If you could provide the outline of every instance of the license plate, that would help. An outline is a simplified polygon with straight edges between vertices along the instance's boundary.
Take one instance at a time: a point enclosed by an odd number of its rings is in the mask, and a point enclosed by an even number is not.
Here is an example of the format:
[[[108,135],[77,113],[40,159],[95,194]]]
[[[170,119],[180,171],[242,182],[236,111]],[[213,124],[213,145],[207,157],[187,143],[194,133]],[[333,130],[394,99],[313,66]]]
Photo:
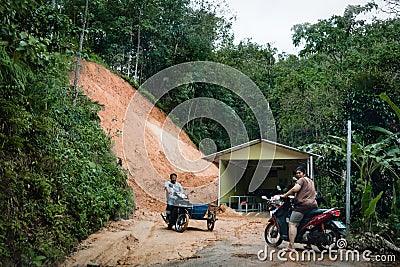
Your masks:
[[[346,229],[346,225],[344,224],[340,221],[332,221],[332,222],[337,228],[342,229]]]

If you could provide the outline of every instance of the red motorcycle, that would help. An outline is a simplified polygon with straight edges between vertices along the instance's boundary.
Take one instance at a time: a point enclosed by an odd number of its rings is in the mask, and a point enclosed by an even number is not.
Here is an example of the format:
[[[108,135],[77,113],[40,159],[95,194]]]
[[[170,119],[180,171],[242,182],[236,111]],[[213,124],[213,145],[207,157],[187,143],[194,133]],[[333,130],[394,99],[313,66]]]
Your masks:
[[[300,243],[317,246],[320,251],[331,249],[335,249],[337,241],[345,236],[344,230],[347,228],[338,218],[340,215],[340,210],[336,208],[329,209],[317,209],[307,213],[299,224],[295,243]],[[293,197],[289,197],[279,202],[279,204],[275,210],[271,211],[271,217],[267,226],[266,226],[264,235],[267,244],[273,247],[278,247],[284,240],[289,242],[288,233],[288,224],[291,213],[293,209],[292,201]],[[273,198],[275,203],[277,199],[275,195]]]

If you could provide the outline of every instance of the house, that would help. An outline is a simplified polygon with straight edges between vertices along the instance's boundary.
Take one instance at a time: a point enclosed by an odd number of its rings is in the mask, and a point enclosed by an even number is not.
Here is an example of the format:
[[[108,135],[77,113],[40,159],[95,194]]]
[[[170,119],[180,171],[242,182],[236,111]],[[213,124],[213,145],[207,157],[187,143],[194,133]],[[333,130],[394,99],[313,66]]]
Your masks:
[[[314,160],[318,155],[301,151],[295,148],[264,139],[258,139],[203,157],[209,161],[219,164],[219,174],[218,205],[223,204],[241,211],[244,209],[251,211],[256,210],[261,211],[263,207],[262,195],[269,197],[279,192],[277,186],[284,190],[293,186],[295,182],[293,178],[295,174],[295,169],[299,166],[304,166],[307,168],[309,177],[313,178],[314,174],[313,169]]]

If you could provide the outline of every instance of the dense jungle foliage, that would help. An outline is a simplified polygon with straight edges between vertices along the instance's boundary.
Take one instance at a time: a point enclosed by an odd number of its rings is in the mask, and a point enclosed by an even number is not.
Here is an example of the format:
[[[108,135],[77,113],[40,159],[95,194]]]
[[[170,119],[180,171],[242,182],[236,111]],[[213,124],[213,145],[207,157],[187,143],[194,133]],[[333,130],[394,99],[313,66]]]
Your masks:
[[[49,1],[13,0],[0,3],[0,177],[1,181],[0,258],[1,265],[52,265],[68,253],[80,241],[103,225],[110,219],[129,216],[134,206],[133,195],[126,183],[126,175],[110,151],[111,142],[99,125],[97,111],[101,108],[80,93],[76,96],[68,81],[68,71],[74,70],[73,58],[78,57],[102,62],[137,86],[164,68],[188,61],[213,61],[231,66],[241,71],[255,82],[269,102],[276,122],[278,142],[324,155],[317,162],[317,186],[329,203],[344,208],[344,187],[346,121],[351,119],[353,127],[352,218],[353,233],[368,230],[381,235],[400,246],[400,185],[399,178],[400,78],[399,74],[400,58],[400,1],[386,0],[381,8],[372,3],[364,6],[349,6],[342,16],[333,16],[313,24],[306,23],[293,26],[293,43],[301,48],[299,55],[277,54],[277,48],[269,44],[257,44],[248,39],[234,45],[230,17],[220,15],[230,13],[224,2],[200,0],[53,0]],[[236,95],[224,88],[206,84],[188,84],[172,90],[156,103],[167,113],[184,101],[199,97],[208,97],[220,100],[230,106],[244,122],[250,139],[262,137],[251,109]],[[230,147],[227,133],[217,122],[199,117],[187,124],[185,129],[196,143],[206,138],[213,139],[219,150]],[[388,17],[366,19],[372,10],[379,10]]]
[[[29,266],[45,264],[51,266],[58,260],[67,255],[80,241],[106,224],[109,219],[128,218],[134,208],[133,190],[127,185],[125,171],[119,166],[116,158],[111,152],[111,141],[100,126],[97,113],[101,108],[98,104],[90,102],[86,96],[80,94],[74,104],[68,74],[72,67],[72,43],[66,43],[67,34],[73,34],[73,28],[64,27],[64,23],[70,21],[67,16],[56,11],[48,4],[29,1],[4,1],[0,6],[0,157],[0,266]]]

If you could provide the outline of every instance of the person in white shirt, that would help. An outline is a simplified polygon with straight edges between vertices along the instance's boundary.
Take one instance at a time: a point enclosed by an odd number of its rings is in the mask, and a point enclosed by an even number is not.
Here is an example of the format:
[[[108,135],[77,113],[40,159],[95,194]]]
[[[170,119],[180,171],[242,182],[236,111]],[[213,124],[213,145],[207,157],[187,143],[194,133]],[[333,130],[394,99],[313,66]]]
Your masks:
[[[178,197],[174,194],[177,193],[182,193],[184,192],[183,188],[179,182],[177,182],[177,174],[174,173],[170,174],[170,181],[165,182],[164,187],[166,192],[167,206],[166,210],[167,220],[168,222],[172,212],[172,207],[175,203],[176,198]]]

